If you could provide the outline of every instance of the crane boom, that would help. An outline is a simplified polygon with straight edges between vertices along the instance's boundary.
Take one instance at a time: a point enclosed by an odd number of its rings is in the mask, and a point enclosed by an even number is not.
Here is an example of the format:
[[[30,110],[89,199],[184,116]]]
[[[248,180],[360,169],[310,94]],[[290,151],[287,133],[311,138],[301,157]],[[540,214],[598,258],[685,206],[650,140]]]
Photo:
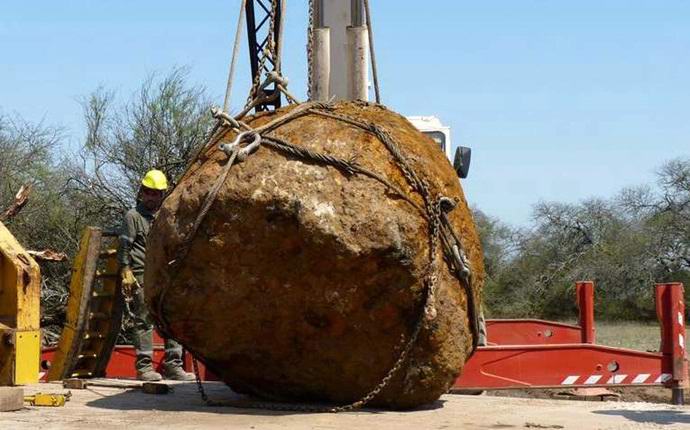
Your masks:
[[[250,97],[256,98],[262,90],[266,99],[255,107],[256,111],[263,111],[280,108],[281,104],[281,95],[274,81],[260,91],[259,84],[263,81],[263,77],[273,72],[280,72],[281,66],[282,32],[284,5],[284,0],[247,0],[245,6],[249,53],[252,82],[253,83]]]

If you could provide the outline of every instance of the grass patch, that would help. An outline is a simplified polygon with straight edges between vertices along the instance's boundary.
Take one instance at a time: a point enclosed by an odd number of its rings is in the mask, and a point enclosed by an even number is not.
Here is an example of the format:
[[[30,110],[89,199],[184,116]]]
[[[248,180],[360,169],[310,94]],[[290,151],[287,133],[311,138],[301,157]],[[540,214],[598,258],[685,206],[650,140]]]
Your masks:
[[[621,322],[595,322],[596,334],[596,344],[633,349],[645,351],[658,351],[660,344],[660,328],[657,322],[651,323],[625,321]]]

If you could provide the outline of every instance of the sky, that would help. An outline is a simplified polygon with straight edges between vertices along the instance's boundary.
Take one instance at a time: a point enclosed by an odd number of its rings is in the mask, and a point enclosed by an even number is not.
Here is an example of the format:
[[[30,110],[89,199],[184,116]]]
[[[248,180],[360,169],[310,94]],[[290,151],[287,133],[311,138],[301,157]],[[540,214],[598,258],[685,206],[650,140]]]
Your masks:
[[[434,115],[451,128],[453,145],[471,146],[473,153],[470,177],[462,182],[470,204],[513,225],[528,225],[533,205],[540,201],[576,202],[593,197],[611,197],[624,187],[653,182],[656,169],[667,160],[690,155],[690,1],[650,0],[475,0],[371,0],[383,104],[405,115]],[[188,66],[190,82],[205,86],[218,104],[222,104],[240,0],[117,0],[1,0],[0,5],[0,113],[65,127],[66,152],[78,147],[85,133],[79,100],[100,86],[115,90],[123,100],[134,93],[148,75],[166,73],[178,66]],[[284,70],[294,94],[304,99],[306,80],[306,53],[307,0],[287,0]],[[237,111],[246,96],[250,79],[245,48],[237,71],[233,109]]]

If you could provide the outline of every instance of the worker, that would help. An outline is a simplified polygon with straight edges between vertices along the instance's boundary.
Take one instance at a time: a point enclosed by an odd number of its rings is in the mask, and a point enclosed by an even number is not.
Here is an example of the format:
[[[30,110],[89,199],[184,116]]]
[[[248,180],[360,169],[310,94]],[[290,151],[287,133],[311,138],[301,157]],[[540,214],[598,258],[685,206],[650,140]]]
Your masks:
[[[143,178],[138,194],[136,207],[126,212],[120,236],[120,245],[118,253],[122,290],[133,318],[133,326],[127,331],[133,340],[136,351],[135,367],[138,379],[146,381],[158,381],[164,377],[153,368],[153,325],[144,298],[144,289],[145,285],[144,273],[147,239],[150,227],[162,203],[168,185],[166,175],[159,170],[150,170]],[[182,349],[180,344],[171,339],[165,339],[164,375],[167,379],[188,381],[195,379],[194,375],[182,370]]]

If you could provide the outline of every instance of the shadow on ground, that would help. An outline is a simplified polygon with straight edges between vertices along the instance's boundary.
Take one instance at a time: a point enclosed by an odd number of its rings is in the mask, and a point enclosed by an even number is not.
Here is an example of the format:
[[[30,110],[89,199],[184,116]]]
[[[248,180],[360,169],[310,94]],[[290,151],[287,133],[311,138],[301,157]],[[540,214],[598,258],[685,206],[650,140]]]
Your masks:
[[[168,394],[146,394],[139,390],[133,389],[115,393],[109,392],[105,393],[96,388],[89,389],[94,393],[102,397],[88,402],[86,406],[98,408],[124,411],[128,410],[147,411],[154,410],[170,412],[176,411],[185,412],[201,412],[269,416],[278,416],[311,413],[304,410],[273,410],[256,406],[263,405],[279,408],[320,407],[333,407],[333,405],[318,405],[310,404],[269,402],[240,395],[234,392],[222,383],[205,383],[204,387],[209,399],[213,402],[223,403],[222,406],[209,406],[202,400],[195,383],[181,383],[172,385],[173,391]],[[433,403],[413,410],[399,412],[411,412],[423,410],[433,410],[442,408],[445,401],[439,400]],[[376,409],[360,409],[358,413],[378,414],[387,411]]]
[[[621,416],[632,421],[639,423],[652,423],[661,425],[684,424],[690,424],[690,414],[682,410],[629,410],[622,409],[618,410],[605,410],[593,411],[593,413],[597,414],[613,416]]]

